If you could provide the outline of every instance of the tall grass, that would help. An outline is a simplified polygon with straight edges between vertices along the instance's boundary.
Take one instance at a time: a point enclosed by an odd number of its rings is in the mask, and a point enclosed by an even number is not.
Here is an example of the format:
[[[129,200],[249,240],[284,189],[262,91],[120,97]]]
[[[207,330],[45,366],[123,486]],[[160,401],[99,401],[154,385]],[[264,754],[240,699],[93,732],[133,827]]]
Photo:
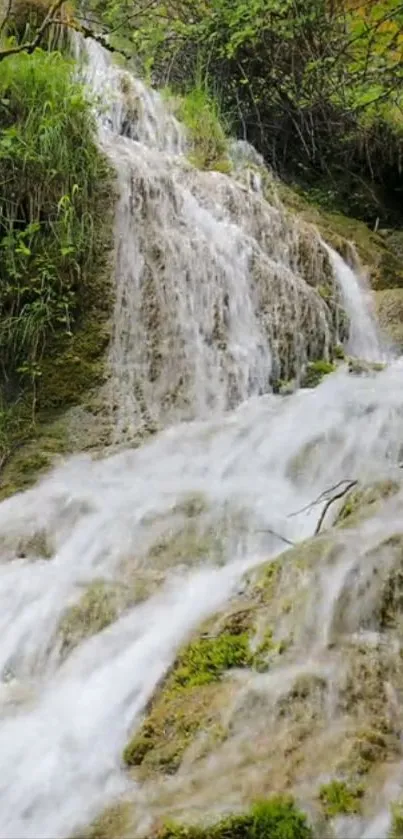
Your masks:
[[[190,146],[189,157],[192,163],[199,168],[208,170],[213,169],[228,173],[231,167],[228,155],[228,145],[229,125],[223,115],[218,99],[211,91],[206,81],[202,79],[201,75],[197,73],[194,85],[185,94],[176,96],[168,86],[163,90],[163,94],[172,100],[172,106],[175,114],[187,129]]]
[[[38,50],[32,55],[21,54],[2,63],[0,81],[0,380],[5,388],[9,382],[28,378],[33,384],[40,375],[41,358],[55,335],[73,330],[88,276],[97,258],[95,229],[102,214],[109,174],[107,167],[95,144],[95,128],[91,111],[81,86],[75,79],[73,62],[57,52],[48,53]]]

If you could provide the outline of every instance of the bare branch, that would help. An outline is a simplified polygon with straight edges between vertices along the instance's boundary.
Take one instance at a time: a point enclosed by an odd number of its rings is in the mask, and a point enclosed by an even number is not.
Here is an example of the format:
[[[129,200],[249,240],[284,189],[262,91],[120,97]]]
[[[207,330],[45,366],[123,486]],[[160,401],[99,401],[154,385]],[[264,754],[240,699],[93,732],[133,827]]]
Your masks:
[[[98,33],[83,23],[73,20],[61,21],[59,17],[54,16],[62,7],[66,0],[56,0],[50,9],[34,38],[29,42],[0,50],[0,62],[6,58],[13,55],[25,52],[29,54],[33,53],[40,45],[42,38],[48,28],[53,25],[59,25],[61,24],[82,34],[84,38],[91,38],[102,45],[107,50],[113,53],[118,53],[128,60],[133,56],[120,48],[116,47],[109,43],[107,36],[101,33]]]
[[[331,505],[335,501],[341,498],[345,495],[354,487],[358,484],[358,480],[354,480],[349,483],[345,488],[335,495],[328,500],[323,509],[317,524],[315,531],[315,535],[318,535],[321,529],[324,520],[328,510]]]
[[[333,486],[327,489],[320,494],[315,500],[304,507],[293,513],[289,514],[288,518],[294,517],[298,515],[311,509],[329,498],[329,494],[332,493],[340,487],[347,484],[350,485],[358,482],[351,479],[343,479]]]
[[[30,42],[5,49],[0,51],[0,61],[12,55],[24,52],[30,54],[38,48],[47,29],[55,22],[54,17],[67,0],[56,0],[49,9],[35,36]],[[57,20],[57,24],[62,21]]]

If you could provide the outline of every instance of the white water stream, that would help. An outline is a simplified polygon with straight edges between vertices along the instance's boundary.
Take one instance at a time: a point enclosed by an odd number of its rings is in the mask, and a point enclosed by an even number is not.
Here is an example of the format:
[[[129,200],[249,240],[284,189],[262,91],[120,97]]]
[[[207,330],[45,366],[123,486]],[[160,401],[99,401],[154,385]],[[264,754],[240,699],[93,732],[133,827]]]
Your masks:
[[[202,619],[217,610],[239,586],[244,570],[283,550],[284,544],[271,530],[295,542],[313,533],[319,510],[289,518],[339,479],[378,477],[399,463],[403,441],[403,365],[397,360],[376,376],[353,377],[340,369],[317,388],[281,398],[268,393],[271,370],[283,352],[286,331],[294,354],[306,359],[317,340],[327,352],[331,343],[331,328],[321,298],[296,270],[298,230],[284,213],[224,175],[196,172],[183,160],[184,134],[158,98],[111,66],[96,44],[89,47],[88,80],[106,101],[109,91],[116,97],[104,120],[100,139],[117,170],[121,195],[116,218],[116,268],[117,296],[114,339],[111,351],[111,398],[116,406],[116,439],[123,440],[142,422],[168,426],[142,447],[97,460],[78,455],[32,489],[0,504],[0,709],[0,839],[56,839],[70,836],[90,821],[127,784],[120,757],[130,730],[183,642]],[[153,582],[145,601],[125,609],[114,623],[63,657],[58,629],[65,610],[79,599],[88,582],[101,579],[130,584],[138,577]],[[351,321],[350,350],[369,357],[380,356],[378,337],[355,274],[332,251],[333,283],[339,285]],[[221,534],[220,554],[192,548],[160,566],[154,544],[187,524],[183,503],[195,498],[202,499],[201,530]],[[325,247],[310,231],[311,272],[322,274]],[[161,345],[157,349],[146,323],[154,318]],[[223,329],[221,339],[213,341],[214,310]],[[264,295],[252,275],[251,264],[258,264]],[[127,85],[131,95],[131,120],[127,113]],[[262,314],[266,294],[270,297],[265,319]],[[333,591],[322,608],[329,611]]]

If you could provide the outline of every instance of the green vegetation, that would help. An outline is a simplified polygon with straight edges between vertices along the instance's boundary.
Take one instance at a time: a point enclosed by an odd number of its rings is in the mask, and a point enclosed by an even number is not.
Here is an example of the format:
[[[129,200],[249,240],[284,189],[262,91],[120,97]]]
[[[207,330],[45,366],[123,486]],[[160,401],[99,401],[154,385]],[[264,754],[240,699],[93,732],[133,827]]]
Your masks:
[[[140,728],[130,739],[123,752],[123,759],[127,766],[141,767],[142,776],[144,777],[157,771],[166,774],[174,774],[179,767],[186,749],[193,743],[200,731],[208,744],[217,743],[226,736],[220,722],[220,701],[222,696],[219,683],[212,682],[204,685],[189,686],[186,690],[170,689],[169,681],[154,702],[151,711]]]
[[[362,786],[349,786],[343,781],[334,780],[327,784],[321,786],[319,796],[325,813],[328,818],[334,817],[340,814],[354,814],[360,812],[361,802],[364,792]]]
[[[106,324],[111,305],[111,292],[106,270],[111,231],[111,176],[108,166],[96,147],[94,121],[82,87],[74,78],[74,63],[60,53],[37,50],[33,55],[16,55],[2,62],[0,80],[0,177],[2,184],[0,203],[0,338],[1,356],[0,379],[0,453],[4,462],[13,450],[16,442],[29,437],[41,414],[76,403],[83,391],[101,381],[103,374],[99,361],[108,340]]]
[[[388,833],[388,839],[403,839],[403,804],[398,803],[391,806],[391,824],[390,829]]]
[[[366,486],[354,489],[348,493],[338,514],[336,521],[337,524],[349,526],[353,523],[357,523],[358,518],[365,518],[374,513],[375,506],[397,493],[399,490],[399,484],[391,479],[385,479]]]
[[[185,827],[174,824],[167,824],[158,834],[158,839],[227,839],[231,836],[231,839],[311,839],[312,832],[303,813],[297,809],[292,799],[278,796],[255,804],[250,811],[244,814],[230,816],[210,826],[202,827]]]
[[[222,710],[227,692],[231,690],[231,681],[223,677],[235,668],[251,668],[261,672],[268,669],[276,657],[282,654],[285,649],[285,643],[274,639],[272,630],[267,626],[267,607],[269,600],[269,589],[273,593],[279,567],[278,562],[268,565],[266,572],[258,584],[253,584],[254,599],[235,611],[217,620],[217,616],[206,623],[200,637],[192,641],[180,652],[168,677],[155,696],[150,709],[143,723],[130,739],[124,751],[124,760],[128,766],[141,767],[141,778],[158,771],[168,774],[175,773],[180,765],[185,751],[191,744],[193,753],[199,758],[209,749],[226,738],[227,733],[222,724]],[[260,626],[255,649],[252,644],[258,624]]]
[[[192,148],[190,155],[191,162],[200,169],[212,169],[224,172],[230,172],[231,166],[227,155],[228,143],[223,115],[221,114],[217,100],[209,92],[206,86],[200,82],[185,95],[176,99],[175,115],[187,127]]]
[[[150,713],[139,730],[129,741],[122,756],[128,766],[144,765],[145,770],[161,769],[167,773],[174,773],[179,766],[184,752],[200,730],[211,733],[214,739],[223,735],[219,722],[219,712],[214,703],[220,699],[219,681],[222,675],[231,668],[251,666],[252,662],[247,632],[233,634],[224,631],[220,636],[208,638],[201,638],[191,643],[179,656],[171,675],[153,705]]]
[[[173,676],[172,685],[179,688],[200,685],[215,681],[226,671],[232,668],[249,666],[251,658],[249,648],[249,639],[247,633],[232,635],[227,632],[217,637],[203,638],[190,644],[178,660]]]
[[[317,361],[308,363],[304,374],[301,380],[301,387],[306,388],[312,388],[318,385],[325,375],[335,371],[335,365],[330,362],[323,360],[319,360]]]
[[[119,4],[111,0],[92,0],[92,7],[101,14],[106,30],[113,26],[115,43],[120,46],[123,32],[125,45],[143,60],[145,71],[156,84],[169,84],[175,92],[186,93],[191,90],[200,71],[215,83],[223,110],[241,136],[252,142],[279,174],[306,187],[315,202],[326,208],[352,215],[374,224],[379,216],[383,225],[401,220],[400,191],[403,182],[399,163],[403,140],[403,122],[401,118],[403,61],[402,6],[394,0],[370,0],[354,3],[345,0],[329,3],[325,0],[211,0],[174,0],[169,4],[127,0]]]

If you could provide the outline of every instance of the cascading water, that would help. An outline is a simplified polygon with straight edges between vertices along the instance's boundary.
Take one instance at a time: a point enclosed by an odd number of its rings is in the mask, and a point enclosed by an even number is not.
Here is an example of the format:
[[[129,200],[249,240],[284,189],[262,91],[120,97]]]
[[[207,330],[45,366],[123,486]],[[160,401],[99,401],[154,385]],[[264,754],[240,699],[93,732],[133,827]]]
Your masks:
[[[325,357],[338,337],[339,291],[350,320],[351,350],[368,355],[366,341],[377,337],[354,274],[311,230],[290,220],[282,207],[269,205],[259,193],[224,175],[198,172],[184,158],[185,139],[181,129],[156,95],[112,65],[97,44],[88,44],[87,79],[95,92],[111,93],[114,101],[103,118],[99,139],[117,170],[120,196],[116,214],[116,313],[110,359],[112,400],[116,407],[116,439],[123,442],[143,423],[168,426],[140,449],[123,451],[101,461],[78,455],[32,489],[0,504],[0,623],[1,627],[0,828],[1,839],[54,839],[72,836],[130,784],[121,766],[122,748],[156,686],[192,630],[240,588],[245,571],[284,550],[284,539],[294,543],[312,534],[318,519],[318,507],[294,516],[324,490],[348,478],[371,480],[391,473],[398,478],[403,438],[403,368],[398,360],[376,376],[351,377],[342,368],[316,388],[281,398],[269,393],[272,376],[298,374],[298,365],[320,354]],[[66,619],[92,584],[100,581],[113,592],[114,613],[92,638],[66,636]],[[296,671],[321,654],[331,631],[339,591],[353,565],[349,553],[323,582],[311,649],[293,664]],[[331,313],[318,290],[325,279],[337,303]],[[391,517],[377,524],[389,533]]]

